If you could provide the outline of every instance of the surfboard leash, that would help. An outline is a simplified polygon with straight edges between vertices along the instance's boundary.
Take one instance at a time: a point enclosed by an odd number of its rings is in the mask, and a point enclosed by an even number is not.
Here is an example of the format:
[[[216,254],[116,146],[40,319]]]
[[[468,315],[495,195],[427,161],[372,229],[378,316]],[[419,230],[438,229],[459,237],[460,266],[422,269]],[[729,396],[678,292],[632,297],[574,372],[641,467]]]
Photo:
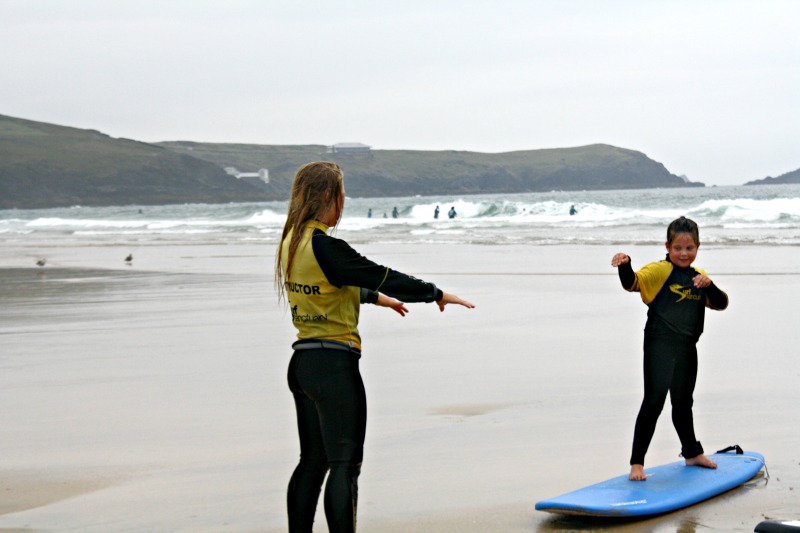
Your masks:
[[[735,451],[737,455],[743,455],[744,453],[743,449],[737,444],[734,444],[714,453],[719,454],[726,453],[731,451]],[[767,465],[765,459],[760,459],[757,457],[748,456],[760,461],[765,471],[765,479],[769,479],[770,477]]]
[[[743,455],[744,453],[743,449],[737,444],[734,444],[716,452],[717,454],[724,453],[735,450],[737,455]]]

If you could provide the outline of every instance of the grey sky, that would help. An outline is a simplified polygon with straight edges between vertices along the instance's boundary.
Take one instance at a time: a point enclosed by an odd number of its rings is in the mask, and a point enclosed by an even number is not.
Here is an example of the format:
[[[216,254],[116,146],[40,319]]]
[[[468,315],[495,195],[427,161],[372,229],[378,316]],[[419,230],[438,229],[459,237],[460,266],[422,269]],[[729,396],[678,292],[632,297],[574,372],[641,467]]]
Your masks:
[[[495,152],[604,143],[642,151],[674,172],[708,184],[734,184],[800,169],[800,1],[671,0],[445,1],[427,0],[302,1],[100,0],[0,0],[0,114],[102,131],[110,135],[146,141],[183,140],[269,144],[325,144],[360,141],[378,149],[465,150]]]

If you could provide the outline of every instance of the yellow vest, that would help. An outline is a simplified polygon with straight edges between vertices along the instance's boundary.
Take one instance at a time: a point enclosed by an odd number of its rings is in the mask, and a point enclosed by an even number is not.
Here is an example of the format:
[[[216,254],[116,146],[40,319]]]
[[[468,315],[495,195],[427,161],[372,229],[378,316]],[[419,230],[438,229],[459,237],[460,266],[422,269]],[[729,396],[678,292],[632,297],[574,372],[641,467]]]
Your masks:
[[[303,236],[297,248],[293,261],[291,274],[284,271],[288,261],[288,253],[293,231],[292,229],[281,244],[281,263],[283,269],[284,285],[292,316],[292,321],[298,331],[297,340],[313,339],[338,341],[361,351],[361,339],[357,328],[360,308],[360,288],[352,286],[337,287],[329,283],[316,260],[311,241],[315,228],[327,232],[328,226],[318,221],[311,221],[306,224]]]

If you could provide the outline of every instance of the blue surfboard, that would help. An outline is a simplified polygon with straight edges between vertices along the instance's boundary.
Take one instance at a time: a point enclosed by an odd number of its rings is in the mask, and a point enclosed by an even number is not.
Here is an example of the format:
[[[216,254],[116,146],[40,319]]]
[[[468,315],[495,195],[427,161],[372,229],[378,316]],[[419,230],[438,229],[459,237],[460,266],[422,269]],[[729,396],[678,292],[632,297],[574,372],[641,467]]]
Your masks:
[[[781,533],[800,532],[800,520],[791,520],[787,521],[779,520],[764,520],[755,527],[754,531],[758,533]]]
[[[730,490],[752,479],[764,465],[764,456],[755,452],[715,453],[710,456],[718,465],[718,469],[710,469],[694,466],[686,466],[684,460],[645,469],[646,481],[630,481],[627,474],[559,496],[536,503],[535,509],[548,512],[588,516],[629,517],[653,515],[669,512],[692,505]]]

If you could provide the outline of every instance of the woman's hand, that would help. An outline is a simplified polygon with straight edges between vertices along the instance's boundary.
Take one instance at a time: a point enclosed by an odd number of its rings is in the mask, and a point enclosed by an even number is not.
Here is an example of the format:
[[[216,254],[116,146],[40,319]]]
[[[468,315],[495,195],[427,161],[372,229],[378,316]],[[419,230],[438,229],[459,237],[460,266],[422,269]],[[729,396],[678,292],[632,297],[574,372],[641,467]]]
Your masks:
[[[617,267],[621,265],[626,264],[630,262],[630,258],[627,254],[623,253],[617,253],[612,257],[611,266],[613,267]]]
[[[409,312],[403,303],[395,299],[385,295],[386,294],[378,293],[378,299],[376,305],[383,307],[391,308],[392,309],[402,316]]]
[[[436,302],[442,312],[447,304],[456,304],[461,305],[468,308],[475,308],[475,305],[467,301],[462,299],[455,295],[449,293],[443,292],[443,296],[440,300]]]

